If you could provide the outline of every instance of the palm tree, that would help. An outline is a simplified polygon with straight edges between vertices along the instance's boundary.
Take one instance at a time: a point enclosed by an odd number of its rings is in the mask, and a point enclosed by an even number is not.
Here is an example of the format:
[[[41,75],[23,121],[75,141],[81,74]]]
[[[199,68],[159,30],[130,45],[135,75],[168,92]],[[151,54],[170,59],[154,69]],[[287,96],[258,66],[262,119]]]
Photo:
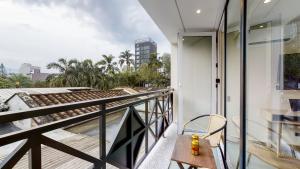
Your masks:
[[[76,70],[78,73],[77,77],[78,77],[80,84],[80,86],[99,87],[101,87],[103,83],[103,72],[101,67],[98,67],[97,62],[95,65],[92,60],[88,59],[85,60],[76,64]]]
[[[120,58],[119,63],[121,67],[122,67],[124,63],[127,65],[127,71],[130,70],[131,63],[133,66],[134,60],[130,58],[134,55],[131,53],[130,54],[130,50],[125,50],[123,53],[122,51],[119,57]]]
[[[61,74],[57,76],[61,76],[60,77],[58,82],[62,84],[57,84],[60,86],[76,86],[78,85],[77,76],[78,71],[76,71],[75,67],[78,62],[76,59],[67,60],[63,58],[61,58],[57,61],[59,62],[53,62],[48,64],[47,67],[49,69],[58,69]]]
[[[120,70],[119,69],[117,66],[117,62],[115,62],[113,61],[114,57],[113,55],[102,55],[103,59],[95,64],[97,65],[95,66],[100,66],[100,69],[104,71],[104,73],[108,74],[109,75],[113,75]]]
[[[21,74],[14,74],[8,78],[8,80],[12,86],[15,86],[17,88],[22,87],[20,88],[25,87],[31,87],[32,83],[32,81],[27,77]]]

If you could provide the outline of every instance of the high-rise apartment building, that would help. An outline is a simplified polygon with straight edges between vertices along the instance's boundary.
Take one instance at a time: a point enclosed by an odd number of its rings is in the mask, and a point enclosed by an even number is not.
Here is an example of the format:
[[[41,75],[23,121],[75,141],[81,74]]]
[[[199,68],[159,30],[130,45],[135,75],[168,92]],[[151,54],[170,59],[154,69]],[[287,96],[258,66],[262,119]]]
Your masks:
[[[34,81],[42,81],[46,80],[46,79],[49,75],[49,73],[41,73],[41,68],[37,66],[34,66],[29,63],[23,63],[20,67],[19,69],[19,73],[23,75],[28,77],[29,78]]]
[[[135,41],[135,69],[138,69],[141,65],[145,63],[149,63],[151,54],[156,54],[157,52],[157,46],[156,42],[155,42],[150,38],[146,38],[144,39],[139,39]]]

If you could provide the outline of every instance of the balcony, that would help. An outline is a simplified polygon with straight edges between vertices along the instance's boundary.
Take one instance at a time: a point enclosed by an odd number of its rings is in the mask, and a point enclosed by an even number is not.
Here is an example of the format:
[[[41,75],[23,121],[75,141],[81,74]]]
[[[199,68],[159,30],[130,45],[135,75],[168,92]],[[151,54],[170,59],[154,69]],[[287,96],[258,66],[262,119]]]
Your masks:
[[[171,158],[175,145],[185,126],[191,119],[208,114],[226,117],[225,131],[219,136],[223,139],[213,152],[216,168],[226,168],[224,158],[229,169],[250,169],[254,168],[271,169],[300,169],[300,114],[299,110],[300,90],[300,33],[299,0],[217,0],[205,1],[163,0],[138,0],[171,44],[171,89],[162,90],[83,101],[75,95],[71,98],[57,94],[53,100],[53,95],[43,96],[35,96],[31,99],[43,100],[39,105],[46,105],[22,111],[17,110],[0,114],[0,124],[12,122],[18,126],[25,126],[25,129],[12,132],[0,136],[1,152],[16,147],[12,152],[7,152],[6,158],[2,159],[1,168],[23,167],[40,168],[146,168],[187,168],[191,166],[178,166]],[[210,123],[208,119],[192,125],[190,129],[202,133],[200,129]],[[183,155],[190,150],[180,146]],[[61,105],[50,105],[59,101]],[[74,99],[74,103],[64,103]],[[28,126],[28,118],[32,122]]]
[[[0,137],[0,145],[2,150],[14,148],[1,162],[1,168],[25,168],[29,166],[32,168],[88,168],[92,167],[97,168],[103,168],[104,165],[108,168],[137,168],[142,162],[153,148],[169,127],[173,126],[173,90],[169,89],[156,91],[99,99],[62,104],[36,108],[23,111],[18,111],[1,113],[0,120],[1,124],[37,118],[45,117],[63,112],[67,112],[91,108],[95,108],[95,110],[71,117],[46,123],[41,123],[36,126],[2,135]],[[98,128],[95,135],[93,130],[88,133],[75,134],[79,127],[73,127],[82,125],[96,120]],[[119,121],[115,124],[111,123],[113,117],[121,112],[123,112]],[[112,128],[113,124],[117,126]]]

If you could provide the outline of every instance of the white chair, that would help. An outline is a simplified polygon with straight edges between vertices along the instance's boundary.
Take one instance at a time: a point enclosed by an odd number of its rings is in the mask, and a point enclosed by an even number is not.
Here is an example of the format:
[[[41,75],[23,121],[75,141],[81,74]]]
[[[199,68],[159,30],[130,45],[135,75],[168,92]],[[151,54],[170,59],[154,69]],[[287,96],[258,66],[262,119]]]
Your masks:
[[[225,169],[229,168],[228,167],[225,158],[224,154],[220,145],[222,137],[223,130],[225,129],[227,122],[226,118],[223,116],[216,114],[204,114],[206,115],[201,115],[196,117],[192,119],[186,123],[185,124],[183,128],[182,135],[186,132],[196,133],[200,133],[200,138],[209,140],[212,148],[219,148],[219,150],[221,153],[223,162]],[[186,129],[187,126],[191,123],[198,119],[205,118],[205,117],[209,119],[207,128],[204,132],[200,130]]]

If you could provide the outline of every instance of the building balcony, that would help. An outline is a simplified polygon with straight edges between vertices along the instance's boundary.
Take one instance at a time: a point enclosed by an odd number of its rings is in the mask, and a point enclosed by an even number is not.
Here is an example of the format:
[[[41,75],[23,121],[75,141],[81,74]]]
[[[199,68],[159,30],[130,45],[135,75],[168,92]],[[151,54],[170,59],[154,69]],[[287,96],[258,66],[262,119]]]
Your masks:
[[[40,107],[37,105],[27,110],[3,112],[0,114],[1,128],[0,144],[1,146],[1,168],[26,168],[30,166],[33,168],[101,168],[106,165],[109,168],[137,168],[143,161],[159,140],[163,137],[163,133],[170,127],[170,133],[174,135],[175,127],[173,123],[173,90],[169,89],[131,94],[122,93],[120,90],[115,90],[104,92],[91,91],[87,90],[64,93],[33,94],[26,96],[20,96],[24,101],[33,105],[37,104],[45,106]],[[115,95],[114,97],[106,97],[104,96]],[[61,104],[50,104],[51,102]],[[65,100],[66,103],[60,103]],[[90,97],[95,99],[87,99]]]

